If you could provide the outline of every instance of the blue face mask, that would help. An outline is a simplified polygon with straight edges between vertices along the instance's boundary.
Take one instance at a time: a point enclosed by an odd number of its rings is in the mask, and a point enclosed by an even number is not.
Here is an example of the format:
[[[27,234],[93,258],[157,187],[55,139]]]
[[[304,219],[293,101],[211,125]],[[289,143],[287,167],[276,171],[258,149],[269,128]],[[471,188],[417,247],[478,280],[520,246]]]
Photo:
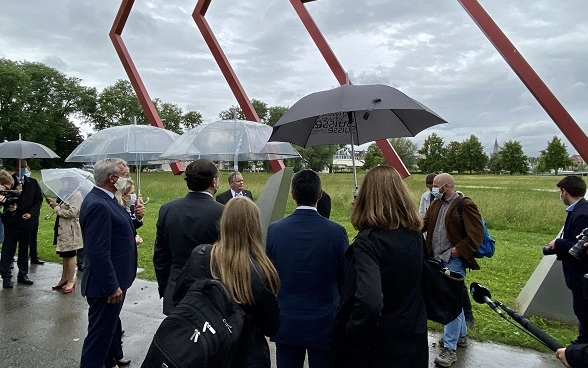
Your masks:
[[[431,194],[437,199],[441,199],[443,197],[443,193],[440,193],[440,188],[436,187],[433,187],[431,190]]]
[[[21,168],[19,174],[20,172],[20,176],[23,177],[28,176],[26,177],[30,176],[30,172],[25,168]]]

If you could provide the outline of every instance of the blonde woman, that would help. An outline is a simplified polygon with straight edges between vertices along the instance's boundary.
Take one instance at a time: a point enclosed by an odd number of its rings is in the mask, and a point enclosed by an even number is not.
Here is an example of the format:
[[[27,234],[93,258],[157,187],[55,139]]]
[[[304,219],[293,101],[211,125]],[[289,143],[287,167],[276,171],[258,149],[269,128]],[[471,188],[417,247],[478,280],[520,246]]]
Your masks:
[[[346,252],[348,262],[340,304],[332,335],[332,366],[337,368],[352,367],[380,368],[385,367],[400,367],[423,368],[428,366],[427,323],[425,307],[421,291],[421,277],[423,258],[423,242],[421,232],[423,221],[405,184],[396,170],[388,166],[378,166],[368,171],[365,176],[351,216],[352,225],[360,232]]]
[[[61,201],[57,202],[53,199],[47,198],[47,202],[57,216],[55,221],[54,232],[54,243],[56,246],[56,252],[62,259],[62,272],[60,280],[56,285],[51,288],[54,290],[60,290],[65,294],[69,294],[73,292],[76,284],[75,276],[76,264],[76,256],[77,250],[83,248],[83,242],[79,218],[79,213],[82,201],[82,195],[78,190],[68,199],[68,203]]]
[[[235,197],[225,207],[220,222],[220,239],[213,245],[202,245],[195,248],[180,275],[173,296],[174,307],[179,303],[195,280],[203,278],[213,278],[222,281],[226,286],[233,300],[240,305],[247,316],[246,331],[244,338],[246,346],[234,360],[232,367],[270,367],[269,347],[264,336],[273,336],[279,329],[279,309],[276,297],[280,284],[277,271],[263,250],[259,210],[252,200],[246,197]],[[203,268],[208,248],[210,253],[210,270]]]

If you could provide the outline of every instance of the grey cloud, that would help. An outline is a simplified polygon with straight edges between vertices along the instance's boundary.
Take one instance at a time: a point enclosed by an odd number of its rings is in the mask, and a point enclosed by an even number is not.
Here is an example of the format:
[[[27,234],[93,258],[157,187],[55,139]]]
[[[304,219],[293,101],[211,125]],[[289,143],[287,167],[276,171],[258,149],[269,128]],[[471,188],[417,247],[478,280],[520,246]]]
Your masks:
[[[500,144],[507,140],[520,140],[528,154],[536,155],[554,135],[562,136],[558,129],[457,1],[390,0],[322,0],[305,5],[355,84],[381,83],[394,86],[431,108],[450,122],[445,126],[432,128],[413,138],[420,144],[433,131],[450,140],[462,140],[475,133],[489,150],[497,137]],[[308,93],[334,87],[338,84],[289,2],[253,0],[229,3],[218,0],[212,2],[206,17],[249,97],[259,99],[271,105],[290,105]],[[171,0],[163,2],[136,2],[122,35],[152,98],[158,97],[181,107],[201,112],[207,121],[217,120],[219,111],[237,103],[191,16],[194,4]],[[121,2],[113,0],[86,2],[67,0],[55,2],[33,0],[24,2],[13,2],[0,13],[0,57],[23,58],[44,62],[99,89],[127,78],[107,34]],[[588,129],[588,109],[585,102],[588,98],[588,49],[582,47],[588,40],[588,7],[578,0],[519,0],[480,0],[484,7],[583,129]]]

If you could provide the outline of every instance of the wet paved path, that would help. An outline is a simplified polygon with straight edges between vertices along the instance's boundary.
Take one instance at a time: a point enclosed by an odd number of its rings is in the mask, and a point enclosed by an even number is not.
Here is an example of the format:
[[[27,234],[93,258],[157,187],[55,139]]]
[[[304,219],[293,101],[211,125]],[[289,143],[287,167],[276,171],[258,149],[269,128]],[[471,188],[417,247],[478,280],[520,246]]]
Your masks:
[[[58,264],[47,263],[41,266],[32,265],[29,276],[36,284],[27,287],[15,283],[14,289],[0,289],[0,355],[3,368],[53,368],[73,368],[78,366],[83,341],[87,326],[87,304],[77,288],[73,294],[65,295],[50,289],[59,279],[61,268]],[[154,333],[163,317],[161,313],[161,302],[158,297],[156,283],[137,279],[128,293],[121,317],[125,333],[123,337],[126,359],[132,359],[131,367],[139,367]],[[499,344],[477,342],[470,340],[469,346],[458,350],[459,361],[452,366],[456,368],[493,368],[512,367],[533,368],[564,367],[551,355]],[[440,338],[437,334],[430,334],[430,361],[433,361],[438,352],[436,341]]]

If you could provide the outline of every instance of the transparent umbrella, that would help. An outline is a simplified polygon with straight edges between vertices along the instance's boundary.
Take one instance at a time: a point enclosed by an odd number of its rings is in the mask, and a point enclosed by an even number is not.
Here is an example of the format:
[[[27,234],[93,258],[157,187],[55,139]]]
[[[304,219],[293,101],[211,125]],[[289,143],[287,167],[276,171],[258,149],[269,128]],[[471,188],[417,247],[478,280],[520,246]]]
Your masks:
[[[270,126],[256,122],[237,119],[233,120],[221,120],[191,129],[182,134],[178,140],[159,157],[170,160],[191,160],[201,158],[206,158],[216,161],[234,161],[234,170],[238,170],[238,161],[261,160],[270,160],[284,158],[300,157],[298,153],[290,144],[282,142],[278,144],[267,142],[272,130]]]
[[[107,128],[97,132],[89,137],[83,142],[66,158],[65,162],[95,162],[105,158],[114,157],[121,158],[129,163],[137,166],[137,189],[140,194],[140,179],[141,165],[151,162],[162,160],[158,157],[180,136],[177,134],[168,130],[148,125],[124,125]]]
[[[79,209],[84,198],[90,192],[94,186],[94,179],[92,173],[76,168],[64,168],[62,169],[45,169],[41,170],[41,175],[42,179],[40,185],[43,192],[46,196],[59,198],[64,202]]]

